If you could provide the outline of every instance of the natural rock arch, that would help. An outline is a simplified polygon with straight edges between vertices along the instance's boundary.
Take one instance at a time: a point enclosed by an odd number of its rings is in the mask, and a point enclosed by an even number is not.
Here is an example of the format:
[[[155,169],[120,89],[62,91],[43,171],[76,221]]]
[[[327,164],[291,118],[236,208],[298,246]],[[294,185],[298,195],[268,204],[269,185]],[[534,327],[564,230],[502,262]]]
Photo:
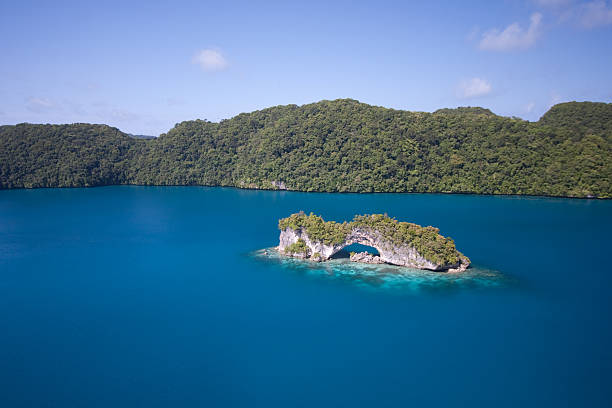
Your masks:
[[[348,257],[348,255],[356,253],[365,253],[369,254],[373,256],[379,256],[379,251],[375,248],[371,246],[363,244],[358,243],[354,243],[348,245],[344,247],[339,251],[330,257],[330,259],[335,259],[344,258]]]
[[[307,217],[317,217],[313,215],[307,216],[302,213],[296,214],[289,218],[282,220],[279,224],[281,231],[279,239],[279,251],[290,256],[310,259],[316,261],[325,261],[347,246],[356,243],[374,248],[379,252],[380,260],[386,263],[414,268],[438,271],[464,271],[469,265],[469,259],[461,254],[453,248],[457,255],[454,262],[441,262],[430,259],[418,252],[416,248],[408,242],[399,242],[387,236],[380,230],[375,227],[355,221],[348,224],[330,224],[333,228],[338,229],[342,228],[341,234],[342,238],[334,241],[313,238],[308,231]],[[318,217],[321,221],[315,220],[325,227],[323,220]],[[283,223],[284,220],[291,220],[291,223]],[[423,228],[414,224],[409,224],[414,227]],[[439,236],[443,240],[449,239]]]

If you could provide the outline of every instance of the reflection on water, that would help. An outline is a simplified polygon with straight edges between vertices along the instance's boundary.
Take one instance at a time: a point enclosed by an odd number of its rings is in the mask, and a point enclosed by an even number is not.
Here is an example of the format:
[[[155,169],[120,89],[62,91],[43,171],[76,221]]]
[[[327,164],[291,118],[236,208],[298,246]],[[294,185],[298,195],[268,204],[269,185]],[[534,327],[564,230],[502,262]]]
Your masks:
[[[325,262],[319,263],[283,256],[274,248],[267,248],[253,252],[252,255],[258,259],[279,265],[295,273],[346,282],[365,289],[396,291],[404,293],[430,291],[447,291],[452,290],[505,287],[514,284],[514,280],[496,271],[479,267],[471,267],[463,273],[446,273],[421,270],[386,264],[368,264],[352,262],[345,258],[333,258]]]

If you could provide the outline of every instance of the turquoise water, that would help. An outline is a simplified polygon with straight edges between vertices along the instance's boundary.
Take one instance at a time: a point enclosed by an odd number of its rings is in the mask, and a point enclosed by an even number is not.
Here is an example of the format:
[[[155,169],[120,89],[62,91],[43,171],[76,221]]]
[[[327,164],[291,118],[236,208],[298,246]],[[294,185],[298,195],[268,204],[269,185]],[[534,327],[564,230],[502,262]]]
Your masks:
[[[318,194],[190,187],[107,187],[103,188],[0,191],[0,407],[259,406],[263,407],[386,406],[610,407],[612,378],[611,257],[612,201],[454,195]],[[278,243],[277,219],[299,210],[312,211],[330,220],[347,220],[357,213],[385,212],[399,219],[441,228],[473,262],[473,268],[461,275],[399,270],[390,266],[357,265],[342,259],[315,265],[262,252]]]
[[[265,262],[277,265],[289,273],[293,273],[311,278],[342,281],[349,285],[365,290],[382,292],[388,295],[406,295],[411,294],[418,295],[427,291],[431,292],[436,291],[445,292],[456,290],[483,288],[507,288],[516,283],[514,279],[499,272],[475,265],[463,273],[442,273],[384,264],[380,265],[351,262],[348,258],[349,253],[345,253],[340,258],[335,256],[326,262],[314,263],[308,260],[289,258],[280,254],[275,246],[252,252],[253,256]],[[361,249],[369,253],[369,246]]]

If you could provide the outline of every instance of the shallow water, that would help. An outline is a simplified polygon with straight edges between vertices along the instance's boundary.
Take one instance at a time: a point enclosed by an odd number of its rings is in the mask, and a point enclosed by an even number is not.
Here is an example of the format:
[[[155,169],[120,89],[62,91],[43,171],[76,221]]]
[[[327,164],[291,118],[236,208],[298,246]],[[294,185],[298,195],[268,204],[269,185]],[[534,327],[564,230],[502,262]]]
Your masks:
[[[0,191],[0,407],[209,406],[388,406],[609,407],[612,368],[612,301],[609,294],[612,281],[609,265],[612,223],[612,201],[454,195],[386,194],[318,194],[191,187],[125,187]],[[398,219],[439,227],[474,264],[464,275],[402,270],[389,266],[356,265],[341,258],[321,265],[261,254],[261,249],[278,245],[277,219],[301,210],[315,212],[330,220],[350,220],[354,214],[385,212]]]
[[[273,266],[280,266],[288,272],[314,279],[324,279],[341,281],[360,290],[379,291],[387,295],[419,295],[426,291],[431,292],[439,291],[443,292],[467,290],[474,290],[480,288],[508,288],[519,283],[514,279],[504,275],[500,272],[473,265],[466,271],[462,273],[446,273],[415,269],[387,264],[370,264],[353,262],[345,257],[333,258],[325,262],[318,263],[281,255],[275,247],[255,251],[250,255]]]

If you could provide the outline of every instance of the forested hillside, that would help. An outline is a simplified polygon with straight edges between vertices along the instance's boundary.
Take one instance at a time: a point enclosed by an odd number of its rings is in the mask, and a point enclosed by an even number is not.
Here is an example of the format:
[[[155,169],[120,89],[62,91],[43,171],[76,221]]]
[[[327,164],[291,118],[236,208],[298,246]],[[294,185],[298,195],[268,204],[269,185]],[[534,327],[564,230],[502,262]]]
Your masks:
[[[136,155],[140,153],[144,140],[134,139],[114,128],[104,125],[81,124],[61,125],[42,125],[21,124],[14,126],[0,126],[0,183],[2,188],[65,187],[94,186],[125,183],[126,175]]]
[[[105,125],[34,125],[0,126],[0,184],[2,188],[63,187],[117,184],[172,185],[216,185],[273,189],[283,185],[290,190],[343,192],[443,192],[612,197],[612,104],[584,102],[557,104],[537,122],[497,116],[484,108],[442,109],[432,113],[402,111],[372,106],[352,100],[334,100],[299,106],[279,106],[244,114],[216,123],[198,120],[182,122],[155,140],[137,139]]]

